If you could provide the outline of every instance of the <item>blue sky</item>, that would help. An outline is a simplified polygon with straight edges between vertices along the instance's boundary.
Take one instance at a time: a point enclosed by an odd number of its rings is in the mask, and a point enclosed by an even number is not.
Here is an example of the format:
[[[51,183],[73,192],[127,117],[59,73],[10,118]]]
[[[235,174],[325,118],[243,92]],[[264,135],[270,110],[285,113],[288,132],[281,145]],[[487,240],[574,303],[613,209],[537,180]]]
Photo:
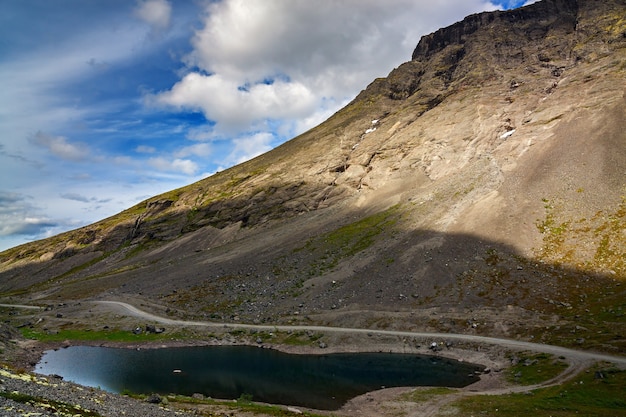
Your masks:
[[[520,6],[521,1],[453,0],[432,1],[414,0],[345,0],[341,1],[275,0],[0,0],[0,250],[92,223],[116,213],[154,195],[183,186],[262,153],[316,125],[350,101],[375,78],[384,76],[409,58],[420,37],[475,12]]]

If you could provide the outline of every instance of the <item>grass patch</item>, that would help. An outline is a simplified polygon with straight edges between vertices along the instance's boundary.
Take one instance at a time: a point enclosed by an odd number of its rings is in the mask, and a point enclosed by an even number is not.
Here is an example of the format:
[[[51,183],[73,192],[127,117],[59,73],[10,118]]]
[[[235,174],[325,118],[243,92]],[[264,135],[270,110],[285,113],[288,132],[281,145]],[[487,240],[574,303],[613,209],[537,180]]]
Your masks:
[[[416,403],[429,401],[438,396],[451,394],[457,391],[451,388],[445,387],[430,387],[428,388],[419,388],[412,391],[413,392],[406,393],[400,396],[400,399],[404,401],[416,402]]]
[[[507,379],[511,382],[523,385],[532,385],[547,381],[557,376],[565,370],[568,366],[566,362],[549,354],[543,353],[538,354],[522,353],[512,357],[513,365],[507,370]]]
[[[309,276],[321,275],[337,266],[339,262],[371,247],[380,235],[386,232],[392,232],[394,227],[398,220],[397,205],[388,210],[372,215],[350,224],[341,227],[307,242],[305,246],[295,251],[307,250],[317,256],[310,266]]]
[[[535,417],[556,417],[579,416],[612,417],[625,415],[626,405],[626,398],[623,393],[626,385],[626,371],[599,365],[579,375],[570,382],[557,386],[535,390],[529,393],[514,394],[499,396],[477,396],[459,400],[451,405],[461,411],[460,415],[489,416],[518,416],[531,415]]]
[[[323,333],[316,333],[305,331],[288,332],[278,331],[263,331],[240,329],[228,330],[228,334],[238,339],[246,340],[250,343],[265,343],[271,341],[282,345],[301,346],[310,346],[323,337]]]
[[[391,217],[393,209],[370,216],[351,224],[342,227],[328,234],[324,238],[324,242],[330,246],[336,248],[345,248],[343,251],[346,257],[351,256],[366,249],[373,244],[375,237],[396,223],[396,219]]]
[[[618,279],[626,279],[626,256],[623,235],[623,231],[626,227],[626,196],[615,207],[604,211],[599,211],[590,218],[575,219],[565,215],[559,205],[544,198],[545,218],[537,221],[536,226],[538,230],[543,236],[543,244],[537,255],[539,259],[555,264],[571,265],[582,271],[594,272],[603,271],[610,271],[613,276]],[[586,252],[594,252],[592,258]]]
[[[177,408],[186,410],[190,409],[194,410],[201,406],[206,406],[225,407],[236,411],[247,412],[257,415],[263,415],[283,417],[293,417],[294,413],[281,406],[265,404],[255,403],[251,395],[243,393],[236,401],[217,400],[209,398],[202,398],[202,399],[178,395],[169,395],[167,398],[170,405]],[[303,411],[301,416],[310,417],[328,417],[324,415]],[[208,415],[213,415],[210,410]]]
[[[73,341],[99,341],[122,342],[143,342],[154,341],[173,338],[172,334],[167,334],[163,333],[159,334],[143,332],[139,334],[135,334],[131,331],[125,330],[100,330],[64,329],[57,332],[51,333],[28,328],[19,329],[23,336],[28,339],[32,339],[44,342],[56,342],[68,340]]]
[[[298,346],[307,346],[319,340],[324,334],[318,333],[308,333],[304,331],[298,331],[287,335],[281,342],[282,343],[287,345]]]

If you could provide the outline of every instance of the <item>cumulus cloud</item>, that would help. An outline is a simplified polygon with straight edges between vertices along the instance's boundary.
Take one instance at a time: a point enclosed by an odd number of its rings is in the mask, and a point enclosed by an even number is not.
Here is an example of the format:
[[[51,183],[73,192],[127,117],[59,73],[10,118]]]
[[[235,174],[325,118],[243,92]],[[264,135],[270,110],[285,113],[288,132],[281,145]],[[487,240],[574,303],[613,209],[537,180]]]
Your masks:
[[[170,89],[151,97],[152,103],[188,110],[202,111],[207,119],[215,123],[214,134],[241,135],[261,130],[268,120],[281,120],[283,133],[294,135],[306,130],[345,104],[377,76],[385,76],[394,67],[410,58],[412,50],[422,35],[480,10],[495,9],[496,5],[484,0],[443,0],[435,6],[424,0],[395,0],[384,2],[377,0],[348,0],[341,2],[312,2],[308,0],[267,0],[259,3],[242,0],[226,0],[208,3],[202,27],[196,31],[192,40],[193,52],[186,57],[187,73]]]
[[[197,164],[191,160],[178,158],[171,160],[161,157],[157,157],[148,159],[148,164],[154,168],[160,171],[165,171],[178,172],[183,173],[187,175],[194,175],[198,172],[199,168]]]
[[[172,8],[170,4],[167,0],[139,0],[135,13],[136,16],[150,25],[154,35],[157,34],[169,28],[171,16]]]
[[[31,138],[31,142],[47,149],[53,154],[61,159],[73,161],[82,161],[90,154],[85,144],[77,143],[70,143],[64,136],[55,136],[39,131]]]
[[[248,128],[268,118],[275,119],[302,117],[315,109],[315,97],[312,91],[301,83],[295,82],[275,81],[270,84],[262,82],[249,86],[244,86],[236,81],[225,78],[218,74],[214,75],[206,75],[198,73],[189,73],[169,91],[163,93],[156,97],[157,102],[182,109],[201,110],[207,119],[217,121],[222,129],[230,133],[237,132],[241,127]]]

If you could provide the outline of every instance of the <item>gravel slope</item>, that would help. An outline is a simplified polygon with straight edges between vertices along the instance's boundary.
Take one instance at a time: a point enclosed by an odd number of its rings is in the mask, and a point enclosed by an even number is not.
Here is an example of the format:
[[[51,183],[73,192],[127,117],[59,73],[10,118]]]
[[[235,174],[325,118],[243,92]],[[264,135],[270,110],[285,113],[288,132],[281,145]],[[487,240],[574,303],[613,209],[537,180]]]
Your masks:
[[[169,409],[164,405],[158,405],[140,401],[127,397],[113,394],[97,389],[84,387],[64,381],[55,377],[43,377],[25,373],[19,373],[0,368],[0,416],[148,416],[152,417],[169,416],[189,416],[194,415]]]

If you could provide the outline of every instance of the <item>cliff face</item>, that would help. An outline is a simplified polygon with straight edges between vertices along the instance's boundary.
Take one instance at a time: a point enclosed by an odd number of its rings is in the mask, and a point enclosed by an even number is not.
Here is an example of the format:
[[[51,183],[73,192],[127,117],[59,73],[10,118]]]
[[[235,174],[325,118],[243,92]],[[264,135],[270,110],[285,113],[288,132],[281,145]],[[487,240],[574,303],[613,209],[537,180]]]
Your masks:
[[[622,19],[619,14],[624,7],[624,2],[620,0],[599,1],[595,0],[578,1],[574,0],[544,0],[519,9],[471,15],[459,22],[422,37],[412,55],[412,61],[401,66],[386,79],[379,82],[385,85],[387,97],[403,100],[414,94],[430,71],[446,89],[454,82],[458,86],[476,86],[503,76],[502,70],[510,71],[512,85],[518,85],[514,79],[533,73],[540,73],[545,69],[556,78],[560,77],[566,68],[571,68],[581,61],[594,60],[611,50],[619,50],[623,44]]]
[[[579,8],[577,0],[545,0],[526,7],[508,11],[476,14],[467,17],[462,21],[423,37],[418,44],[413,53],[412,60],[424,60],[441,51],[449,45],[464,46],[471,36],[479,30],[485,31],[490,29],[511,30],[517,35],[513,39],[521,45],[531,42],[545,39],[549,32],[562,31],[569,34],[575,30],[578,18]],[[500,39],[494,38],[497,43]]]
[[[422,38],[413,54],[413,59],[368,86],[355,100],[324,123],[267,154],[192,185],[156,197],[111,218],[67,234],[15,248],[0,255],[0,291],[19,298],[45,300],[135,296],[190,316],[270,322],[307,319],[322,323],[405,328],[419,325],[434,330],[464,330],[465,314],[482,315],[489,324],[480,328],[485,333],[572,339],[566,330],[575,320],[590,333],[583,337],[591,347],[626,349],[623,343],[602,332],[605,325],[624,330],[624,319],[598,313],[607,306],[622,307],[626,296],[620,282],[626,279],[626,181],[626,0],[545,0],[514,11],[477,14]],[[434,321],[427,317],[433,311],[448,318]],[[502,317],[491,320],[495,308]]]

